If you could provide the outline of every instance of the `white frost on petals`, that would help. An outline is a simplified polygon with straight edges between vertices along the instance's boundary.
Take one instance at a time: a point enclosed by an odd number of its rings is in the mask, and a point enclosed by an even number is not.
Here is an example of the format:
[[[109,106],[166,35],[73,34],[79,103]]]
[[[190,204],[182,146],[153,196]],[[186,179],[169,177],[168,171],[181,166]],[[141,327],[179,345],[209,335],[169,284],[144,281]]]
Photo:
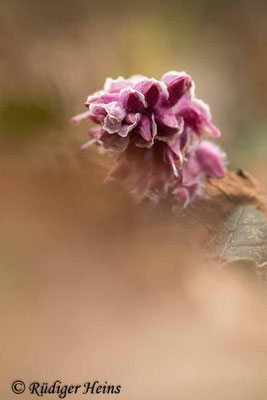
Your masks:
[[[184,127],[184,121],[182,117],[178,117],[177,116],[177,120],[179,118],[179,124],[180,124],[178,129],[177,132],[171,135],[167,136],[161,136],[157,135],[156,138],[157,140],[165,142],[170,144],[170,145],[174,143],[177,138],[178,137],[183,133]]]
[[[224,172],[224,153],[203,141],[204,136],[219,136],[220,132],[211,121],[211,114],[209,105],[195,97],[195,84],[186,72],[169,71],[158,80],[141,75],[134,75],[125,80],[121,75],[117,79],[107,78],[103,89],[88,96],[86,104],[89,110],[76,116],[71,120],[75,123],[87,118],[95,122],[98,127],[90,129],[91,139],[80,148],[84,150],[96,142],[100,151],[106,152],[110,155],[117,155],[117,163],[108,176],[108,180],[117,178],[122,180],[131,192],[141,196],[154,194],[156,200],[165,199],[171,202],[184,201],[186,206],[201,196],[203,183],[206,179],[222,177]]]
[[[162,81],[167,84],[173,80],[174,79],[180,77],[189,75],[187,73],[183,71],[179,72],[175,71],[170,71],[166,73],[161,77],[161,81]]]
[[[145,108],[147,108],[147,106],[148,106],[146,101],[145,98],[144,94],[139,91],[135,90],[132,88],[125,88],[120,91],[120,95],[124,95],[124,94],[129,92],[130,93],[136,94],[139,98],[140,102],[141,101]]]
[[[123,120],[125,118],[126,114],[126,110],[121,107],[116,103],[118,102],[111,102],[107,104],[103,103],[97,104],[91,104],[89,105],[89,109],[92,114],[96,116],[103,112],[103,115],[107,114],[106,115],[111,118],[118,121],[119,122]]]
[[[120,135],[122,137],[126,137],[129,133],[129,132],[133,130],[139,122],[141,118],[141,114],[140,113],[136,113],[138,114],[135,114],[135,119],[133,123],[131,124],[125,124],[121,125],[120,129],[118,131],[118,135]]]
[[[120,92],[121,89],[133,86],[133,83],[129,80],[131,79],[125,79],[121,76],[120,75],[117,79],[107,78],[104,85],[104,91],[109,92],[109,91],[112,92],[117,93],[115,92]]]

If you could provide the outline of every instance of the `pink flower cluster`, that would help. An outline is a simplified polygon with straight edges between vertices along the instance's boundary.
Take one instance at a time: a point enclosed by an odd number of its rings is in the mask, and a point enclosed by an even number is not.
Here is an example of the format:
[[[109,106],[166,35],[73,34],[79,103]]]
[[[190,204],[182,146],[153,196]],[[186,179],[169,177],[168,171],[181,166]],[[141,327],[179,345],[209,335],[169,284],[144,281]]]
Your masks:
[[[195,97],[194,90],[194,83],[189,75],[183,72],[173,72],[164,74],[161,80],[151,79],[138,75],[125,79],[120,77],[115,80],[107,78],[104,89],[89,96],[85,104],[89,110],[72,118],[72,122],[77,123],[83,119],[88,119],[96,123],[96,127],[91,128],[89,134],[91,139],[80,148],[83,150],[95,143],[108,151],[117,155],[116,162],[106,179],[116,178],[125,183],[129,189],[146,197],[157,199],[164,198],[172,202],[181,201],[187,204],[203,195],[203,183],[205,179],[222,177],[224,173],[224,155],[218,147],[209,141],[202,141],[202,137],[220,137],[220,132],[211,122],[211,115],[208,105]]]

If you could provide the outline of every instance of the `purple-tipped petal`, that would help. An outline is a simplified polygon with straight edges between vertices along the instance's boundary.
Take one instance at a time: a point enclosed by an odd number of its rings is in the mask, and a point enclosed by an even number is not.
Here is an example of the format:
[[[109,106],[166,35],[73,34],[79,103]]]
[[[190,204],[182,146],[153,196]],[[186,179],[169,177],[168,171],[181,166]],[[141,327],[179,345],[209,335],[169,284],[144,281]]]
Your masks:
[[[194,131],[197,133],[198,133],[198,127],[199,115],[194,109],[190,108],[187,108],[180,111],[179,115],[183,117],[185,125],[189,127]]]
[[[194,91],[189,91],[183,96],[175,107],[173,111],[174,113],[183,117],[185,122],[185,126],[190,127],[198,136],[216,137],[220,137],[220,132],[211,122],[211,115],[210,110],[208,105],[201,100],[195,98],[193,92]]]
[[[154,143],[154,138],[156,137],[157,133],[157,126],[155,122],[154,115],[150,118],[145,115],[143,115],[141,120],[136,129],[135,130],[138,135],[135,139],[135,145],[139,147],[143,147],[150,148]]]
[[[184,72],[170,71],[166,73],[161,77],[161,81],[165,83],[167,85],[173,81],[177,78],[180,77],[186,76],[188,75]]]
[[[135,86],[135,89],[141,92],[145,97],[148,107],[152,108],[153,107],[158,103],[160,95],[159,85],[156,82],[147,80],[139,83]]]
[[[181,127],[180,122],[174,114],[170,112],[163,112],[155,114],[155,120],[159,130],[160,134],[162,133],[165,135],[172,135],[180,131]]]
[[[144,115],[141,120],[139,124],[137,129],[140,134],[144,140],[148,142],[151,141],[152,137],[151,126],[150,118]]]
[[[198,145],[195,152],[197,161],[208,178],[219,178],[223,177],[225,170],[223,161],[224,159],[224,154],[219,148],[219,147],[208,141],[204,141]]]
[[[127,111],[128,112],[136,113],[144,111],[144,110],[147,106],[146,99],[145,101],[145,97],[141,92],[131,89],[126,89],[121,92],[122,97],[122,102],[123,106]]]
[[[169,97],[168,102],[171,107],[175,105],[185,93],[191,86],[192,84],[192,80],[190,76],[186,75],[185,76],[181,76],[174,79],[167,85],[168,93],[169,91]]]

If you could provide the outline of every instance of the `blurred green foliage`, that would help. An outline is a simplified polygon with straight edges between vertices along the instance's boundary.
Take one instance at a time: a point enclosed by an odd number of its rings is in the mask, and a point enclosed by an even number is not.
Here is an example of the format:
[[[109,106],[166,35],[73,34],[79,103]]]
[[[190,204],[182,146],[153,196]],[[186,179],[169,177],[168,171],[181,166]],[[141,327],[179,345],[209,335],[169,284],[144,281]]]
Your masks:
[[[5,136],[20,138],[24,139],[28,137],[36,137],[59,124],[62,117],[62,108],[59,99],[45,96],[40,96],[36,97],[30,96],[25,96],[20,95],[19,97],[4,99],[0,105],[0,126]]]
[[[231,146],[228,151],[229,155],[233,160],[236,158],[240,161],[245,163],[248,165],[253,164],[257,159],[257,157],[263,158],[267,152],[266,127],[264,123],[262,125],[258,120],[256,124],[250,123],[247,121],[240,121],[240,123],[235,125],[231,139]]]

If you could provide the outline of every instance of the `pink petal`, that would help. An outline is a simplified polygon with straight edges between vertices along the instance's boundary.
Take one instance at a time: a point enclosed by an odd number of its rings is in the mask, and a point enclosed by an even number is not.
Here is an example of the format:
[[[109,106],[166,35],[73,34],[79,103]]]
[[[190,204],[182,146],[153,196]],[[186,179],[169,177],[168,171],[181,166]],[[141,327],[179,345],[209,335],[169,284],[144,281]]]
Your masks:
[[[195,151],[197,160],[205,174],[209,178],[219,178],[223,176],[225,170],[223,162],[224,156],[221,150],[217,146],[212,143],[207,141],[204,141],[198,145]]]
[[[162,112],[155,115],[155,120],[160,132],[162,132],[166,135],[173,135],[173,134],[178,132],[181,128],[181,123],[173,113],[169,112]]]
[[[145,141],[150,141],[152,138],[151,127],[151,123],[149,117],[145,116],[142,116],[140,123],[138,125],[138,131],[142,137],[143,137]]]
[[[199,181],[201,177],[201,168],[199,163],[195,155],[195,153],[194,153],[189,156],[188,160],[184,162],[183,166],[182,177],[182,181],[183,185],[187,186],[191,186],[199,182]]]
[[[139,113],[135,113],[137,114],[130,114],[132,115],[127,118],[128,119],[126,120],[131,122],[128,124],[122,124],[120,128],[118,130],[118,135],[122,136],[123,137],[127,136],[136,126],[139,122],[141,118],[141,114]]]
[[[117,79],[107,78],[104,86],[104,91],[107,91],[111,93],[117,93],[126,88],[133,87],[133,82],[124,78],[120,76]]]
[[[81,120],[86,119],[90,119],[92,116],[92,114],[88,111],[81,113],[71,118],[71,122],[75,124],[78,124]]]
[[[149,107],[153,107],[158,103],[160,95],[160,91],[157,83],[153,81],[146,80],[137,84],[135,87],[135,89],[141,92],[145,97],[145,99]]]
[[[169,94],[169,98],[168,102],[171,107],[174,106],[190,87],[191,87],[192,81],[191,77],[187,75],[183,76],[180,76],[172,80],[167,86],[167,87]]]
[[[126,89],[121,92],[121,104],[127,111],[128,112],[138,113],[143,111],[147,105],[144,95],[142,93],[132,89]]]

